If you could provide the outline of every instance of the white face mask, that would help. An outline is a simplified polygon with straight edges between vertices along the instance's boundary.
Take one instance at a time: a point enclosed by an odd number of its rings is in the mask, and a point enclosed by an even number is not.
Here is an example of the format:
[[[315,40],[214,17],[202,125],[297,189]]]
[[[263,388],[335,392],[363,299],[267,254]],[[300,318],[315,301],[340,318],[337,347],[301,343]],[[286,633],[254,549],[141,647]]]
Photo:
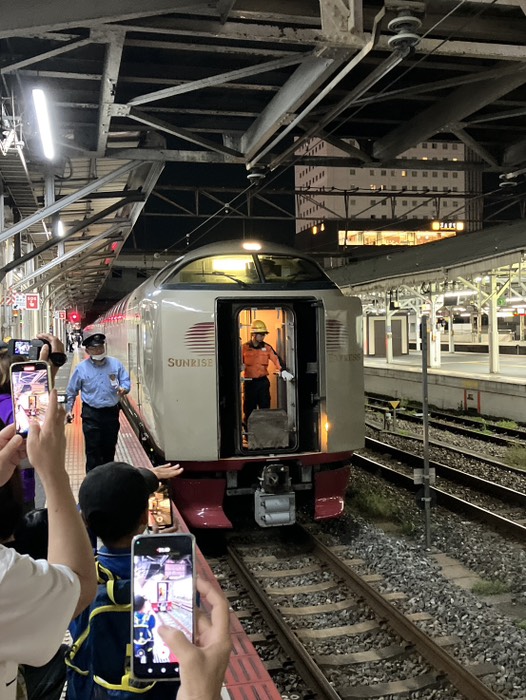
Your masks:
[[[106,358],[106,354],[105,352],[97,355],[90,355],[91,359],[95,361],[101,361],[105,359]]]

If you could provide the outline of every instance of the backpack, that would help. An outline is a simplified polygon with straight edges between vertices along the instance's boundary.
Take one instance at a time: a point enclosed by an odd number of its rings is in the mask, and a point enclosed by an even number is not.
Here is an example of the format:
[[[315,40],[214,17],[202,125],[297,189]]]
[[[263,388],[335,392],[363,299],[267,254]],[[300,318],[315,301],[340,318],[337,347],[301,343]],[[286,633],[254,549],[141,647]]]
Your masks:
[[[127,700],[137,700],[141,695],[148,699],[173,698],[175,694],[174,683],[147,683],[133,679],[130,673],[131,642],[130,635],[131,595],[131,582],[118,577],[97,561],[96,566],[99,585],[95,599],[91,604],[78,618],[78,635],[66,657],[67,675],[68,679],[67,696],[68,700],[104,699]]]

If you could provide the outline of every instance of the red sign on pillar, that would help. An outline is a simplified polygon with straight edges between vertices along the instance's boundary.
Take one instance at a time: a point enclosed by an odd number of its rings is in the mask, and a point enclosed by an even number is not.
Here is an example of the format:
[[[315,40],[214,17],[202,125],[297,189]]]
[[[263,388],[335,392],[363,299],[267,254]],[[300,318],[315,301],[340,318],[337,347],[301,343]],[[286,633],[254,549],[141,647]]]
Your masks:
[[[38,310],[39,308],[39,295],[40,294],[37,293],[33,294],[26,294],[26,310]]]

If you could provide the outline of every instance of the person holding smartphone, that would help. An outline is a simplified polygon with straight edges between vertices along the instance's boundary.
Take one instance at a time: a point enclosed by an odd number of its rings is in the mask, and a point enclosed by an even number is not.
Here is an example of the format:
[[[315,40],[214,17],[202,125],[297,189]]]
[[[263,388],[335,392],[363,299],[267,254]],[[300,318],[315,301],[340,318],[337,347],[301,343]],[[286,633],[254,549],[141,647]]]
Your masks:
[[[146,700],[175,700],[178,685],[175,681],[156,683],[149,679],[139,682],[130,675],[130,664],[134,646],[131,634],[131,621],[134,610],[131,587],[132,569],[132,540],[137,535],[142,535],[148,525],[148,497],[160,487],[155,469],[139,469],[127,463],[111,462],[97,467],[88,472],[79,489],[79,506],[84,520],[90,532],[103,542],[96,555],[96,565],[99,582],[97,595],[91,606],[72,622],[70,629],[74,644],[66,659],[68,684],[67,700],[84,700],[104,694],[104,688],[111,688],[120,700],[135,700],[139,695]],[[144,626],[142,637],[137,636],[137,643],[143,643],[145,660],[151,658],[150,635],[145,632],[147,628],[154,635],[150,606],[141,605],[137,611]],[[164,465],[161,471],[164,478],[172,478],[182,470]]]
[[[48,560],[34,560],[27,556],[21,556],[13,549],[0,545],[0,624],[2,631],[0,638],[0,697],[4,700],[15,700],[17,688],[17,664],[43,666],[55,655],[61,644],[70,619],[80,613],[92,600],[96,591],[96,580],[92,552],[87,534],[77,509],[65,467],[64,411],[58,407],[56,391],[52,390],[42,426],[31,420],[27,441],[15,433],[15,425],[9,425],[0,432],[0,487],[11,479],[17,466],[26,453],[42,481],[49,510],[49,531]]]
[[[106,338],[105,334],[86,331],[83,342],[88,358],[77,365],[66,388],[68,420],[73,418],[72,409],[79,390],[82,398],[82,427],[85,440],[86,460],[86,473],[99,465],[112,462],[114,458],[120,425],[119,419],[120,399],[130,391],[131,386],[129,374],[120,361],[106,354]]]

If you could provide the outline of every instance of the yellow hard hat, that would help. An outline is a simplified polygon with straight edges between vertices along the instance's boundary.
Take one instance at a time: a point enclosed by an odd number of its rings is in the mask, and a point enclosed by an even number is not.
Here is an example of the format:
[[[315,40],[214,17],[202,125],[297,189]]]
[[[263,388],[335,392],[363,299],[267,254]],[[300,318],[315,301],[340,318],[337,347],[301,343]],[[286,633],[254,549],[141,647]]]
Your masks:
[[[266,334],[268,331],[266,325],[263,321],[259,320],[254,320],[251,327],[251,332],[254,333]]]

